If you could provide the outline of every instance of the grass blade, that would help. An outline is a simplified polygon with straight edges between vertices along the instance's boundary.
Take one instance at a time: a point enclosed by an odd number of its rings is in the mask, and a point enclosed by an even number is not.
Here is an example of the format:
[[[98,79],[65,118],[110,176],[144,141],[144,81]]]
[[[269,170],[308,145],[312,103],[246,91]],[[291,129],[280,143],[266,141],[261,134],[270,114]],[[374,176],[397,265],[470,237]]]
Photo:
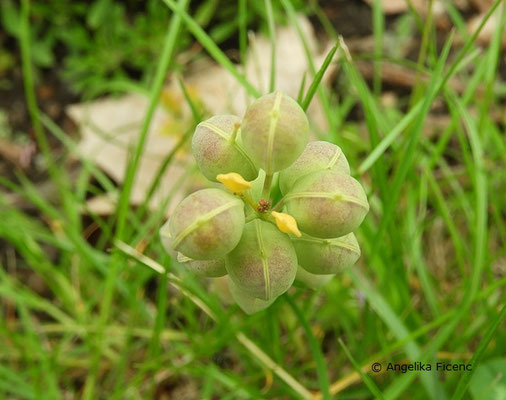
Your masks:
[[[440,58],[433,74],[433,78],[427,89],[422,109],[418,115],[411,132],[407,148],[400,161],[400,166],[395,175],[394,182],[391,190],[389,194],[389,201],[386,206],[384,214],[375,241],[376,245],[372,252],[376,256],[380,239],[390,224],[390,221],[394,214],[394,210],[396,206],[405,180],[413,162],[415,155],[415,151],[422,131],[423,123],[433,101],[439,92],[443,89],[450,78],[459,67],[460,63],[471,47],[487,21],[500,4],[502,0],[496,0],[494,4],[484,16],[479,26],[463,47],[445,75],[440,79],[447,56],[451,47],[452,37],[448,39],[441,53]]]
[[[292,298],[287,294],[285,294],[284,298],[290,306],[295,314],[306,335],[311,352],[316,363],[316,367],[317,369],[319,386],[324,400],[331,400],[330,387],[328,376],[327,367],[320,348],[306,319]]]
[[[376,291],[366,277],[357,270],[353,271],[349,270],[349,273],[355,284],[366,297],[371,306],[389,328],[396,338],[401,341],[410,335],[409,331],[378,291]],[[428,394],[433,398],[446,398],[443,392],[436,375],[431,372],[427,374],[421,374],[420,377]],[[412,361],[420,360],[422,356],[422,351],[414,340],[407,343],[404,348],[407,355]]]
[[[192,34],[202,45],[218,63],[232,74],[237,80],[248,92],[250,94],[255,97],[259,97],[260,95],[259,91],[251,85],[244,75],[240,73],[234,65],[223,52],[209,36],[195,21],[185,10],[183,7],[172,0],[162,0],[172,11],[184,21],[188,29]]]
[[[271,60],[270,73],[269,88],[269,92],[273,92],[276,86],[275,82],[276,78],[276,45],[275,28],[275,24],[271,0],[264,0],[266,10],[268,26],[270,43],[271,43]]]
[[[170,285],[179,290],[189,298],[192,302],[212,319],[219,323],[220,319],[216,314],[207,304],[184,287],[180,278],[170,272],[166,272],[164,267],[154,260],[148,257],[121,241],[116,241],[115,245],[121,251],[146,266],[161,274],[166,274]],[[235,337],[260,363],[271,370],[297,393],[302,399],[309,399],[313,398],[312,393],[303,386],[292,376],[272,359],[245,335],[241,332],[237,332]],[[228,323],[228,321],[222,323]]]
[[[175,50],[181,23],[181,17],[175,13],[170,23],[161,57],[157,69],[151,91],[148,107],[141,128],[133,159],[128,164],[123,187],[119,200],[117,215],[116,237],[120,239],[124,236],[130,203],[130,198],[136,174],[147,139],[149,128],[159,100],[166,74]],[[103,348],[102,339],[104,331],[111,309],[117,275],[123,262],[121,253],[116,251],[113,255],[106,279],[99,317],[99,328],[95,338],[96,348],[90,372],[86,379],[84,388],[83,399],[90,400],[95,397],[94,390],[98,373],[98,368]],[[190,0],[180,0],[179,5],[185,9]]]
[[[451,399],[452,400],[460,400],[464,395],[472,377],[486,349],[493,337],[496,331],[505,317],[506,315],[506,303],[493,321],[488,329],[484,335],[477,348],[469,362],[472,366],[472,372],[462,374],[458,384],[455,392]]]
[[[373,81],[374,95],[379,96],[381,92],[381,71],[382,67],[381,62],[383,51],[382,47],[384,42],[383,35],[384,37],[384,23],[385,25],[382,1],[380,0],[374,0],[372,9],[373,13],[373,25],[374,47],[374,70]]]
[[[314,78],[303,101],[302,100],[301,106],[306,112],[312,99],[316,92],[322,80],[324,75],[330,64],[340,44],[336,43],[329,52],[326,57],[322,65],[314,77]]]
[[[391,146],[392,144],[398,137],[414,120],[420,111],[422,107],[422,101],[421,101],[413,107],[399,122],[379,143],[369,154],[361,164],[358,169],[359,173],[362,174],[369,170],[374,163],[383,155],[387,148]]]
[[[350,361],[355,369],[359,374],[366,385],[370,391],[375,397],[377,399],[384,399],[383,395],[377,386],[371,378],[361,370],[363,369],[360,366],[354,358],[349,350],[340,337],[338,341],[347,357]]]
[[[302,103],[303,99],[306,82],[306,79],[307,75],[305,71],[302,77],[298,92],[297,98],[297,102],[300,104]]]

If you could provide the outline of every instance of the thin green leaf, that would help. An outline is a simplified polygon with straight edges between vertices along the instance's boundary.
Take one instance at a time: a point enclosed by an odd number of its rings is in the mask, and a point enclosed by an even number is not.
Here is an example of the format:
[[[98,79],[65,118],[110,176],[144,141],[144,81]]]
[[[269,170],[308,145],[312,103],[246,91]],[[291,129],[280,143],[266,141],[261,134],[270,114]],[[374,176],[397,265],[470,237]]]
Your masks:
[[[338,341],[342,348],[345,354],[352,364],[355,369],[359,374],[361,376],[362,380],[370,391],[375,397],[377,399],[384,399],[383,395],[377,386],[374,382],[368,375],[363,372],[361,367],[352,355],[350,351],[344,343],[341,338],[338,338]]]
[[[325,73],[330,65],[335,54],[339,46],[339,43],[336,43],[329,52],[326,57],[322,65],[316,74],[300,106],[306,111],[310,105],[311,101],[317,90],[322,80]]]
[[[210,37],[195,21],[185,10],[183,7],[172,0],[163,0],[166,5],[179,17],[184,21],[188,29],[218,63],[232,74],[242,86],[244,86],[248,93],[255,97],[259,97],[260,95],[259,91],[251,85],[244,75],[240,73],[234,65],[223,52]]]
[[[292,298],[286,293],[283,298],[285,299],[292,309],[305,332],[311,352],[316,363],[316,367],[317,369],[319,386],[324,400],[331,400],[327,367],[319,345],[316,340],[309,324],[304,316]]]
[[[472,371],[470,372],[463,373],[460,379],[454,394],[450,400],[460,400],[464,395],[467,389],[471,379],[479,364],[484,353],[506,315],[506,304],[505,304],[490,325],[488,329],[485,333],[471,359],[470,359],[468,364],[472,365]]]

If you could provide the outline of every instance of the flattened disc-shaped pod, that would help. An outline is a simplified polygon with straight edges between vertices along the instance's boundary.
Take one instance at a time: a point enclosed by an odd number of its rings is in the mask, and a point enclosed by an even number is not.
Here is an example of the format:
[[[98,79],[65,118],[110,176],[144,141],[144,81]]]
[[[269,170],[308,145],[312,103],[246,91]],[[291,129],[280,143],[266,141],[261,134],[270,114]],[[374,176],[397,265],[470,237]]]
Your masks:
[[[288,167],[293,163],[302,152],[307,143],[309,136],[309,124],[305,113],[295,100],[280,92],[276,92],[261,97],[253,102],[248,108],[243,119],[241,127],[241,139],[245,149],[252,159],[257,167],[264,169],[268,175]]]
[[[361,224],[369,209],[369,205],[364,191],[360,183],[350,176],[327,170],[312,173],[297,180],[291,190],[285,197],[285,203],[289,214],[295,218],[301,231],[312,236],[322,238],[335,238],[343,236],[353,231]]]
[[[226,275],[225,261],[224,258],[208,260],[195,260],[178,253],[177,258],[178,262],[182,264],[186,268],[194,274],[200,277],[213,278],[221,277]]]
[[[355,264],[361,254],[359,245],[353,232],[340,238],[326,239],[316,238],[305,235],[300,238],[293,238],[291,239],[297,254],[299,265],[303,267],[308,273],[324,276],[328,274],[335,274],[340,272],[345,268]]]
[[[214,291],[221,301],[226,305],[230,305],[236,303],[230,291],[229,278],[228,276],[223,276],[221,277],[211,279],[211,283],[210,287],[212,291]]]
[[[316,290],[322,287],[332,279],[335,275],[331,274],[327,275],[319,275],[310,273],[303,268],[299,264],[297,271],[295,281],[301,283],[311,289]]]
[[[244,312],[250,315],[260,311],[269,307],[276,299],[276,298],[269,300],[263,300],[249,295],[236,286],[230,277],[228,278],[229,289],[232,296],[235,301]]]
[[[241,237],[245,222],[244,203],[236,197],[219,189],[205,189],[196,192],[184,199],[175,209],[169,221],[169,231],[172,242],[172,247],[186,256],[196,260],[209,260],[222,258],[236,246]]]
[[[234,283],[244,292],[250,296],[265,300],[271,300],[279,296],[289,289],[295,278],[297,266],[297,258],[294,248],[287,235],[282,233],[271,223],[256,219],[245,225],[243,234],[238,244],[226,257],[226,269]]]
[[[287,168],[281,171],[279,175],[279,184],[281,192],[284,196],[291,188],[298,179],[313,172],[324,170],[330,170],[349,175],[350,169],[347,159],[339,146],[325,141],[315,141],[307,144],[303,152],[295,162]]]
[[[223,174],[233,172],[239,173],[248,181],[253,180],[257,177],[258,171],[252,161],[238,142],[236,137],[232,135],[236,126],[241,122],[239,117],[231,115],[219,115],[211,118],[198,124],[192,139],[192,152],[199,168],[203,175],[208,179],[215,182],[217,174]]]
[[[178,253],[178,252],[173,249],[172,245],[172,241],[173,241],[169,231],[169,221],[171,220],[167,220],[163,226],[160,229],[159,233],[162,246],[164,249],[173,259],[177,259]]]

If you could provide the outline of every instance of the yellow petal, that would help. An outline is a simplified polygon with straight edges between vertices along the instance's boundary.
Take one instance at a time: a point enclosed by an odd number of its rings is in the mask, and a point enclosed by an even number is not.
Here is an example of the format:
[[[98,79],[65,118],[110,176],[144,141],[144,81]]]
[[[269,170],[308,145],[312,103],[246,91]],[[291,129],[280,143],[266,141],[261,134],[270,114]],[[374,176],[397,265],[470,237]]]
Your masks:
[[[240,174],[233,172],[230,173],[217,175],[216,179],[224,185],[228,189],[235,193],[241,194],[246,190],[251,188],[252,184],[244,179]]]
[[[296,220],[291,215],[284,213],[280,213],[273,211],[271,214],[274,216],[276,224],[279,230],[286,233],[293,233],[298,237],[302,237],[301,233],[298,228]]]

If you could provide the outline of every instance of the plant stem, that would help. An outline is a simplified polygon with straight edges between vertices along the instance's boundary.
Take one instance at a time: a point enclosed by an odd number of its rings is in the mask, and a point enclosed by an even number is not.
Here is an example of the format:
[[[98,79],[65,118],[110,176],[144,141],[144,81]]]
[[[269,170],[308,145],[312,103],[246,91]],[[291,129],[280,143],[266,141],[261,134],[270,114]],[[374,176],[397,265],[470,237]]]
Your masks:
[[[252,207],[255,212],[257,212],[258,206],[258,205],[247,193],[243,193],[239,196],[244,200]]]
[[[36,96],[34,86],[34,81],[32,69],[32,62],[31,57],[29,19],[30,9],[30,0],[24,0],[21,4],[21,10],[22,14],[20,39],[21,55],[23,74],[23,80],[27,106],[32,123],[37,143],[43,155],[48,163],[52,163],[50,151],[50,147],[46,138],[39,118],[39,114]]]
[[[271,186],[273,178],[273,174],[266,174],[262,194],[262,198],[269,201]]]
[[[230,143],[234,143],[236,139],[237,135],[238,132],[240,127],[240,123],[236,123],[235,125],[234,123],[234,129],[230,138]]]
[[[271,45],[271,60],[270,75],[269,92],[273,92],[275,88],[276,66],[276,51],[275,28],[275,23],[273,13],[271,0],[265,0],[264,3],[267,14],[267,18],[270,43]]]

